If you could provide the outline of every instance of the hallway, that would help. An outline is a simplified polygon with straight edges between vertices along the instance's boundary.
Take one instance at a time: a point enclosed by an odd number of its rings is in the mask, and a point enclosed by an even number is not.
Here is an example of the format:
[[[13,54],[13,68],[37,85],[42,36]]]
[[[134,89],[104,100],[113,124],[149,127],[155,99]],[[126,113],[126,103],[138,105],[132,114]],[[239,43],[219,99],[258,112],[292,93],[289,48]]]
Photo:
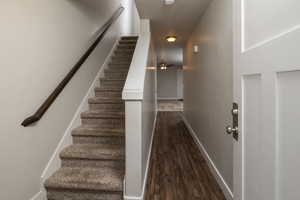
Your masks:
[[[145,200],[216,200],[226,200],[222,192],[210,171],[205,161],[193,140],[180,116],[180,112],[159,112],[154,138],[147,187],[145,196]]]

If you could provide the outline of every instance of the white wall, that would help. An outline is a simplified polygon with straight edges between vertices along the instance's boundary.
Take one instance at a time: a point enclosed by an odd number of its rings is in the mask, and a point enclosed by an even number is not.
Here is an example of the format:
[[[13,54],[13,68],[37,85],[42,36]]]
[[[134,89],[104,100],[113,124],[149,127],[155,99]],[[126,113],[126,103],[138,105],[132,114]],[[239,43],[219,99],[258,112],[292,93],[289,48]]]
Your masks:
[[[1,108],[0,117],[1,123],[0,146],[0,185],[1,189],[0,199],[18,200],[30,198],[40,190],[40,182],[41,174],[73,117],[75,112],[118,36],[125,30],[131,30],[132,25],[129,19],[125,25],[120,20],[115,24],[95,51],[75,76],[45,115],[38,123],[30,127],[25,128],[20,125],[23,119],[31,115],[42,103],[76,62],[90,44],[95,33],[109,18],[120,5],[121,0],[101,1],[76,1],[68,0],[64,1],[56,0],[49,1],[43,0],[31,0],[25,1],[11,0],[9,1],[1,1],[0,6],[1,17],[0,22],[1,27],[0,48],[1,55],[0,64],[0,90],[1,94],[0,101]]]
[[[213,0],[200,20],[194,32],[189,40],[184,53],[184,61],[185,65],[184,76],[184,105],[185,109],[184,114],[190,124],[195,131],[199,139],[203,144],[209,155],[226,182],[231,189],[233,184],[233,140],[231,136],[226,135],[225,130],[225,125],[230,125],[232,120],[231,115],[231,111],[233,99],[233,66],[232,53],[233,49],[232,44],[232,0]],[[193,45],[199,45],[199,53],[193,53]]]
[[[137,7],[135,3],[135,0],[130,0],[133,2],[132,7],[133,5],[132,22],[132,34],[135,35],[139,35],[140,31],[140,17],[139,13],[137,9]]]
[[[148,61],[145,79],[144,89],[144,93],[142,109],[142,127],[143,131],[142,140],[142,175],[142,181],[145,180],[146,170],[148,163],[148,157],[151,146],[150,146],[152,141],[154,126],[153,126],[155,121],[157,108],[157,95],[156,90],[157,90],[156,86],[157,78],[156,68],[155,66],[157,65],[156,60],[156,54],[154,49],[153,42],[151,42],[150,50],[148,56]]]
[[[124,17],[121,19],[122,23],[121,21],[122,30],[123,34],[128,35],[137,35],[139,34],[140,20],[139,14],[137,9],[136,7],[135,0],[120,0],[123,7],[125,7],[125,9],[123,15]]]

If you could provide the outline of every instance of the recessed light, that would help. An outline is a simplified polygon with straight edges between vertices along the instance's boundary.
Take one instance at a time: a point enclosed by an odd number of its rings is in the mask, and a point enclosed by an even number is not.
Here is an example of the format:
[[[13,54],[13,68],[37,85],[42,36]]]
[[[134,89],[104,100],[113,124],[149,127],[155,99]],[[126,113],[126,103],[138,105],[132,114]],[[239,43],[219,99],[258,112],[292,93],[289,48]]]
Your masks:
[[[175,3],[175,0],[164,0],[165,5],[171,5]]]
[[[177,39],[176,36],[168,36],[167,35],[166,40],[170,43],[176,42]]]

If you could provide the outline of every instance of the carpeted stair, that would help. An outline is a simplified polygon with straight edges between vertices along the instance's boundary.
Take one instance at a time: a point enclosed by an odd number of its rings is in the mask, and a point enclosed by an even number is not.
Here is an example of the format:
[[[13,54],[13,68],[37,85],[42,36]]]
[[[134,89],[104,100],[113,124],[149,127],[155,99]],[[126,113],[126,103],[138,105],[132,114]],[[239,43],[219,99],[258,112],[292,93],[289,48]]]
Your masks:
[[[127,75],[137,41],[137,37],[122,37],[111,59],[108,68],[104,70],[104,77],[100,79],[100,87],[95,88],[95,97],[89,99],[89,110],[81,114],[82,125],[72,131],[73,145],[66,148],[60,153],[62,164],[61,168],[50,177],[44,184],[47,191],[47,196],[48,200],[119,200],[123,199],[123,179],[125,171],[125,105],[121,98],[122,91]]]

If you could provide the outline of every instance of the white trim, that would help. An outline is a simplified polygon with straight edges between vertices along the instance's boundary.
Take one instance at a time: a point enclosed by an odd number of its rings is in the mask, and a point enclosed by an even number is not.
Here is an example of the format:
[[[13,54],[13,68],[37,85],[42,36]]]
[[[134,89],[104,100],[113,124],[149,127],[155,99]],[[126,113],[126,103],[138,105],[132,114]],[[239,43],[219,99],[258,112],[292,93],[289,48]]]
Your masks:
[[[125,89],[127,90],[123,90],[122,95],[122,99],[127,101],[132,100],[130,101],[135,101],[139,100],[142,101],[143,99],[143,95],[144,91],[140,89]]]
[[[208,153],[203,145],[197,136],[197,135],[187,120],[183,114],[181,114],[181,116],[190,133],[198,147],[200,151],[204,157],[211,171],[222,190],[227,200],[233,200],[233,193],[226,182],[214,163],[212,159],[210,157]]]
[[[257,43],[248,47],[248,48],[243,47],[242,52],[242,53],[246,53],[247,52],[255,49],[265,45],[271,42],[291,33],[300,29],[300,25],[297,25],[293,27],[274,36]]]
[[[46,200],[46,195],[44,191],[41,191],[39,192],[34,196],[29,200]]]
[[[151,42],[150,21],[149,19],[142,19],[140,25],[140,34],[136,45],[131,63],[125,84],[122,93],[122,99],[125,100],[141,100],[143,99],[144,89],[144,85],[147,67],[148,56],[149,54]]]
[[[98,86],[99,86],[100,82],[99,79],[102,75],[107,66],[110,61],[111,56],[112,56],[117,45],[119,41],[119,37],[115,42],[111,50],[105,60],[102,66],[98,72],[89,89],[82,101],[75,114],[64,134],[45,168],[41,176],[41,189],[40,193],[44,193],[43,184],[47,178],[48,178],[57,170],[61,167],[61,161],[59,155],[62,150],[66,147],[72,144],[72,138],[71,133],[73,129],[81,125],[81,117],[80,117],[82,112],[88,110],[88,99],[94,96],[94,88]]]
[[[124,178],[124,196],[124,200],[143,200],[144,198],[147,182],[148,178],[148,174],[150,165],[152,151],[153,143],[155,132],[156,125],[157,119],[158,110],[156,109],[155,113],[155,117],[153,126],[151,139],[149,153],[148,152],[147,163],[144,178],[142,190],[142,192],[141,196],[137,197],[133,196],[126,196],[125,193],[126,190],[125,189],[126,183]]]

